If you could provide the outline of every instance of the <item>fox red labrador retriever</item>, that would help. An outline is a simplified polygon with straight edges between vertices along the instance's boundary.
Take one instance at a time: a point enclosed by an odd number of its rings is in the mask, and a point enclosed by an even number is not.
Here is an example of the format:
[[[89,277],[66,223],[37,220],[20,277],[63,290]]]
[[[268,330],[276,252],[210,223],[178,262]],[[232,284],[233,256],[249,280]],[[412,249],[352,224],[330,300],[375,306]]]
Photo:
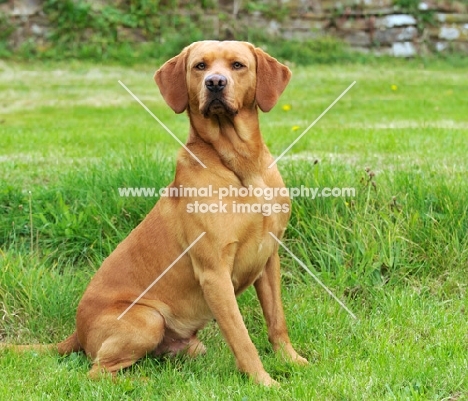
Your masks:
[[[268,337],[274,349],[290,360],[300,364],[308,362],[293,349],[288,335],[280,294],[280,263],[277,243],[270,233],[281,239],[288,223],[290,199],[286,196],[263,197],[258,190],[242,197],[232,190],[222,201],[226,206],[206,209],[204,213],[193,211],[194,197],[164,196],[146,217],[103,263],[88,286],[78,307],[75,333],[57,346],[60,355],[82,350],[94,361],[90,376],[97,376],[106,371],[113,373],[132,364],[147,354],[177,353],[182,350],[193,356],[204,352],[205,348],[195,335],[214,317],[236,360],[238,368],[259,383],[272,386],[275,382],[264,369],[256,349],[250,338],[236,301],[236,296],[253,283],[258,295],[268,328]],[[225,188],[285,188],[276,166],[268,168],[273,159],[262,139],[259,127],[258,109],[267,112],[274,106],[289,81],[291,73],[288,68],[261,50],[246,42],[224,41],[204,41],[192,44],[162,66],[155,74],[155,80],[165,101],[177,114],[187,111],[190,123],[187,147],[193,154],[182,148],[178,156],[175,178],[168,188],[211,188],[214,194]],[[196,199],[202,204],[219,206],[220,199],[212,194]],[[245,213],[238,213],[234,207],[239,204],[253,206]],[[148,286],[172,264],[172,268],[153,286]],[[188,251],[184,253],[203,232],[205,233]],[[275,212],[264,213],[265,205]]]

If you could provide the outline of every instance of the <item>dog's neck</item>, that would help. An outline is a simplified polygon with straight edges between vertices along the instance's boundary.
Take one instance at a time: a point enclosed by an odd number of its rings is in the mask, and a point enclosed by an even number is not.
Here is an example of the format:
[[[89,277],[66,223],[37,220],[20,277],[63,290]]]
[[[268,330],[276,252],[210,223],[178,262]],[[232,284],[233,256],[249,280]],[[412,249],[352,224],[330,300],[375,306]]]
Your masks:
[[[244,186],[252,185],[256,186],[263,185],[262,176],[270,161],[271,157],[262,139],[259,126],[258,113],[257,108],[247,109],[243,108],[237,115],[214,115],[207,118],[200,114],[189,113],[190,123],[190,129],[188,145],[198,145],[212,150],[217,154],[221,163],[235,174]]]

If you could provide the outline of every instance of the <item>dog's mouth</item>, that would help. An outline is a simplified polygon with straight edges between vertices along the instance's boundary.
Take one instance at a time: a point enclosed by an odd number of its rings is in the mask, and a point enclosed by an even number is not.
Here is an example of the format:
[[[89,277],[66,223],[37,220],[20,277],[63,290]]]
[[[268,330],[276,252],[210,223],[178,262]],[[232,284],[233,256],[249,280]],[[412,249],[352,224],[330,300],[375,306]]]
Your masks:
[[[201,111],[204,117],[208,118],[214,115],[228,115],[233,116],[237,114],[237,110],[230,106],[223,98],[217,97],[216,98],[208,100],[205,104]]]

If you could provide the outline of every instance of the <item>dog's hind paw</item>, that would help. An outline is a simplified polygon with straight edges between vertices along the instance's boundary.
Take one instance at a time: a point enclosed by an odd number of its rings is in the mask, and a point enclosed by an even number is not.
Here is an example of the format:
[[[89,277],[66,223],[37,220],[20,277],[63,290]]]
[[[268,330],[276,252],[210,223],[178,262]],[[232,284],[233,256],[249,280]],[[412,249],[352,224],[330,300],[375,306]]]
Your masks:
[[[190,339],[189,345],[186,351],[189,356],[194,357],[205,354],[206,352],[206,348],[204,344],[195,336]]]

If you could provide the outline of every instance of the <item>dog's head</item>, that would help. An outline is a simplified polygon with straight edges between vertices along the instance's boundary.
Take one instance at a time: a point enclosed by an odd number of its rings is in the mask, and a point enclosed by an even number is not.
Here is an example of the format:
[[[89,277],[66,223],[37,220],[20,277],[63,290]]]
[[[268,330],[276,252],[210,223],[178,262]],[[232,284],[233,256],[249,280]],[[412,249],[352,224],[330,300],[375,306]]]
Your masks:
[[[207,117],[215,115],[228,115],[235,116],[241,109],[258,107],[265,112],[269,111],[275,104],[289,81],[291,73],[287,67],[260,49],[246,42],[226,41],[203,41],[194,43],[186,48],[178,55],[168,61],[156,72],[154,77],[162,95],[167,103],[176,113],[180,113],[187,109],[193,112],[197,112]]]

